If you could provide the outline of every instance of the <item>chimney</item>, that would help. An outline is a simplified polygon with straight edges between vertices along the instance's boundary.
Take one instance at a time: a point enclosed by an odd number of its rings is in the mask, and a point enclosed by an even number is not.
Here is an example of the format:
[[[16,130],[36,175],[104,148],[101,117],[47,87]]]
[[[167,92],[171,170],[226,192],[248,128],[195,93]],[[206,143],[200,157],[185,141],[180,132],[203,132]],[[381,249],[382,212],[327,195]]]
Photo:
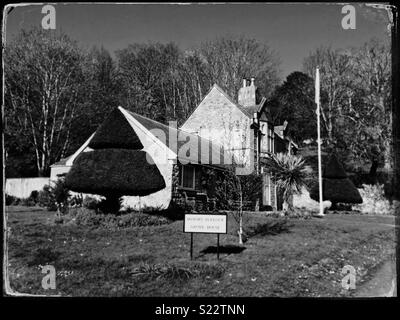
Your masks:
[[[256,92],[257,88],[254,83],[256,78],[252,77],[250,86],[247,86],[247,79],[243,78],[243,87],[240,88],[238,94],[238,103],[243,106],[246,107],[252,106],[256,105]]]

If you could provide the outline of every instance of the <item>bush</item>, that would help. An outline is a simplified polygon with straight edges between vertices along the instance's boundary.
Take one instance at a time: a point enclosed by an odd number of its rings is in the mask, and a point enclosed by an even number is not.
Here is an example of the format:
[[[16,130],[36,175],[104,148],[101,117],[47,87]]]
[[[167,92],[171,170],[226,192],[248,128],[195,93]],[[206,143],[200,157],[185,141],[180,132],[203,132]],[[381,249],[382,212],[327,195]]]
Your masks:
[[[375,185],[368,185],[364,184],[362,189],[359,189],[361,195],[363,199],[363,203],[352,207],[353,209],[362,213],[366,214],[391,215],[395,213],[395,209],[385,197],[384,185],[377,184]]]
[[[167,218],[163,217],[154,215],[144,214],[130,213],[132,214],[127,214],[119,216],[118,226],[121,227],[134,227],[153,226],[157,226],[170,223],[169,222]]]
[[[33,190],[30,195],[28,199],[31,199],[29,200],[36,204],[38,203],[38,199],[39,191],[35,190]]]
[[[84,200],[83,198],[82,206],[86,208],[91,210],[95,210],[98,209],[98,206],[100,202],[99,200],[93,197],[89,196],[85,196]]]
[[[173,220],[183,220],[186,213],[188,214],[192,212],[193,211],[193,207],[188,204],[184,201],[180,202],[171,201],[171,202],[167,210],[163,211],[161,214]]]
[[[146,152],[138,150],[118,149],[101,149],[82,153],[76,158],[73,166],[67,176],[66,182],[69,188],[74,191],[79,192],[103,195],[107,198],[112,196],[118,198],[125,195],[142,196],[150,194],[165,188],[165,182],[157,166],[148,162],[148,156]]]
[[[45,185],[43,188],[43,190],[39,191],[38,198],[38,202],[39,206],[44,207],[45,207],[50,211],[55,211],[57,210],[57,206],[54,200],[54,197],[50,189],[50,187],[49,185]]]
[[[5,198],[6,206],[17,205],[18,205],[21,200],[21,199],[18,198],[14,196],[7,194],[5,194]]]
[[[74,223],[78,225],[97,228],[97,227],[113,229],[122,228],[152,226],[157,226],[169,223],[170,222],[166,217],[152,215],[141,213],[129,213],[120,215],[96,213],[97,211],[83,207],[81,208],[70,208],[68,215],[64,217],[64,223]]]
[[[38,193],[37,201],[40,206],[45,207],[50,211],[57,211],[59,208],[61,212],[65,213],[69,203],[70,194],[69,190],[66,186],[64,177],[61,177],[51,185],[44,185],[43,190]]]
[[[25,198],[20,200],[19,204],[22,206],[27,206],[29,207],[36,206],[36,202],[33,200],[35,199],[33,199],[29,197],[30,198]]]
[[[214,278],[220,278],[224,274],[225,270],[223,266],[219,264],[212,265],[206,264],[197,264],[185,266],[179,266],[171,264],[153,264],[141,263],[137,268],[133,269],[132,274],[134,276],[141,276],[158,279],[162,278],[170,280],[178,281],[187,280],[194,278],[205,278],[209,277]]]
[[[81,194],[74,194],[69,200],[69,206],[72,207],[82,207],[83,205],[84,200]]]

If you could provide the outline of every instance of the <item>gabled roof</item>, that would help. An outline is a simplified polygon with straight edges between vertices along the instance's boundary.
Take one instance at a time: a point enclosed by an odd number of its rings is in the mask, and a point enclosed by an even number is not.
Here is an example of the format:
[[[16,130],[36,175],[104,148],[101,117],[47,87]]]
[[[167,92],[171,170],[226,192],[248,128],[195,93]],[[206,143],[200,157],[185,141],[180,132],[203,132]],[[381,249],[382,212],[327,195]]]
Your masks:
[[[57,162],[56,162],[49,167],[62,166],[66,166],[67,164],[68,159],[72,157],[72,155],[69,156],[61,159]]]
[[[219,166],[223,166],[222,164],[225,156],[232,158],[232,155],[219,144],[215,142],[195,134],[177,128],[171,127],[133,112],[126,110],[126,111],[145,128],[155,134],[155,131],[161,130],[164,134],[165,141],[159,137],[160,141],[177,155],[178,160],[185,160],[191,163],[208,164]],[[179,152],[182,146],[186,144],[189,141],[197,141],[197,154],[193,154],[189,153],[189,156],[182,156]],[[214,158],[220,158],[221,165],[212,163],[201,163],[201,159],[207,159],[211,162]],[[172,139],[176,139],[176,146],[172,145],[175,143]]]
[[[197,135],[177,128],[171,127],[156,121],[119,107],[120,110],[132,117],[143,127],[155,136],[157,143],[161,143],[173,152],[181,162],[199,164],[209,165],[223,168],[228,166],[223,164],[225,159],[229,158],[232,159],[232,154],[217,143]],[[74,154],[55,163],[51,166],[70,166],[74,160],[87,146],[95,134],[94,132],[91,136]],[[188,141],[197,142],[197,151],[195,147],[189,154],[182,155],[179,151],[181,147],[185,145]],[[160,130],[164,133],[164,137],[156,137],[157,131]],[[176,146],[173,145],[172,137],[176,137]],[[202,163],[201,159],[209,161]],[[220,163],[212,163],[218,161]],[[196,153],[192,154],[194,150]]]

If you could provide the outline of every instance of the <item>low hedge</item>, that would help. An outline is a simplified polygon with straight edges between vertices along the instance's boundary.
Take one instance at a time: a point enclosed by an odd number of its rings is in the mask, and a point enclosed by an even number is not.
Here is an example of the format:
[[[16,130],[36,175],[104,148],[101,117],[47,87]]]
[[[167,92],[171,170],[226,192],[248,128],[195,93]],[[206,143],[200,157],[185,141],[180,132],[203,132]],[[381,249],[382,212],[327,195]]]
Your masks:
[[[74,224],[87,227],[112,229],[136,227],[154,226],[158,226],[170,223],[171,221],[163,216],[151,215],[143,213],[129,213],[117,215],[98,213],[94,210],[83,207],[70,208],[68,214],[61,217],[62,221],[57,221],[57,223],[70,224]]]

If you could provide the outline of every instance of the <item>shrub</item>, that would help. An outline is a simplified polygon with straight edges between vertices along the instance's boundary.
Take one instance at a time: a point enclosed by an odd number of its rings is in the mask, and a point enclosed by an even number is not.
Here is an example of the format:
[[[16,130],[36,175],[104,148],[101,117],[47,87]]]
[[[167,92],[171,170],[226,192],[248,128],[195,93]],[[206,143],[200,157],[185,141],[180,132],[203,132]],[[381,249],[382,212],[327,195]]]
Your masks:
[[[132,274],[134,276],[142,276],[159,279],[161,278],[178,281],[187,280],[198,277],[204,278],[208,277],[217,278],[221,277],[224,274],[225,270],[223,266],[219,264],[214,265],[204,264],[197,264],[185,266],[179,266],[172,264],[153,264],[141,263],[137,268],[133,269]]]
[[[365,214],[380,214],[378,215],[394,214],[395,210],[394,206],[390,204],[390,202],[385,197],[384,185],[377,184],[375,185],[368,185],[364,184],[362,189],[358,189],[363,199],[363,203],[352,207],[353,209]]]
[[[77,208],[77,212],[73,214],[76,225],[80,225],[90,227],[99,227],[101,223],[101,221],[103,217],[101,214],[97,214],[94,210],[90,210],[86,208]]]
[[[57,211],[58,209],[63,213],[65,213],[69,204],[70,194],[69,190],[66,186],[64,177],[58,177],[60,178],[51,185],[45,185],[42,190],[38,193],[37,201],[40,206],[45,207],[50,211]]]
[[[41,191],[39,191],[38,198],[38,202],[39,206],[44,207],[45,207],[50,211],[55,211],[57,210],[57,206],[55,200],[54,201],[54,196],[49,185],[45,185]]]
[[[308,174],[304,158],[289,154],[280,153],[276,155],[271,153],[266,159],[267,168],[272,175],[272,178],[278,187],[279,191],[283,193],[284,209],[290,213],[293,212],[293,194],[299,194],[305,185]]]
[[[130,213],[118,215],[106,214],[98,213],[94,210],[83,207],[81,208],[70,208],[67,216],[65,216],[64,223],[71,222],[81,226],[106,228],[110,229],[134,227],[157,226],[169,223],[170,222],[166,217],[152,215],[141,213]]]
[[[5,194],[5,198],[6,206],[16,205],[22,200],[16,197],[8,194],[7,194]]]
[[[27,198],[21,199],[19,203],[20,205],[25,206],[31,207],[36,205],[35,201],[31,198],[29,197]]]
[[[82,206],[88,209],[94,210],[98,209],[98,206],[100,202],[99,200],[93,197],[89,196],[85,196],[84,200],[83,198]]]
[[[74,194],[69,200],[69,206],[72,207],[79,207],[83,206],[84,199],[83,198],[81,194]]]
[[[36,204],[38,203],[38,199],[39,191],[35,190],[33,190],[30,195],[28,199],[31,199],[29,200]]]
[[[172,220],[183,220],[186,213],[190,214],[193,210],[193,207],[188,204],[184,201],[180,202],[171,201],[171,202],[167,210],[166,210],[160,213]]]
[[[118,226],[121,227],[134,227],[153,226],[157,226],[169,223],[168,219],[164,217],[146,214],[129,213],[131,214],[120,215],[118,221]]]
[[[332,202],[334,209],[336,204],[337,203],[362,203],[363,200],[358,190],[353,183],[348,177],[342,165],[337,158],[335,154],[332,154],[327,164],[324,169],[322,176],[323,176],[322,186],[323,192],[323,200],[328,200]],[[311,198],[316,201],[319,201],[319,189],[318,182],[316,182],[310,192]]]

